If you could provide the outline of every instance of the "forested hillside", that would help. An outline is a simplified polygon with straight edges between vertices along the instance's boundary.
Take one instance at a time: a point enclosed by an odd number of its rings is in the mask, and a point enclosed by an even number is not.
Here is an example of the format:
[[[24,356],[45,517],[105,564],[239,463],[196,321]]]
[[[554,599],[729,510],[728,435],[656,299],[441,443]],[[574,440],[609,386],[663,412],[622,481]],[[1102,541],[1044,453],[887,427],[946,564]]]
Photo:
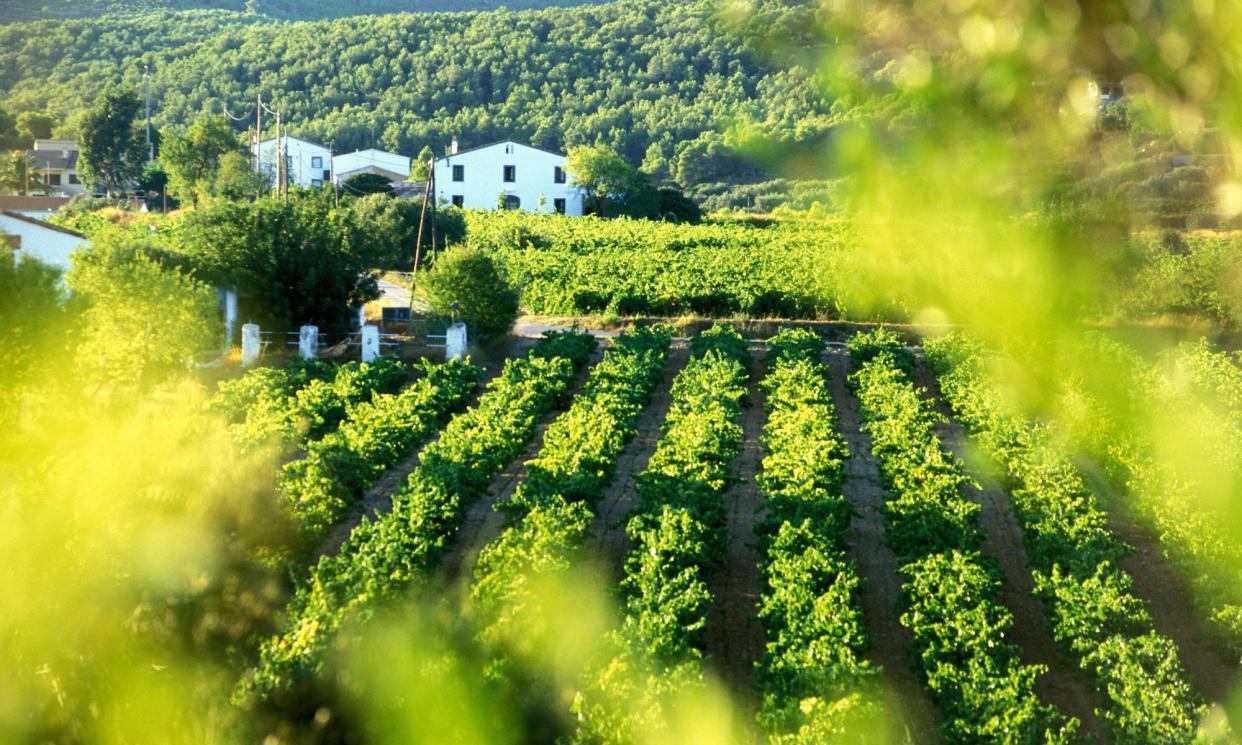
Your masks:
[[[135,15],[157,10],[224,10],[255,13],[275,18],[294,19],[317,19],[404,12],[490,10],[500,8],[521,9],[592,4],[602,0],[344,0],[340,2],[329,0],[6,0],[0,7],[0,23],[57,18],[97,17],[103,15]]]
[[[465,147],[509,137],[552,149],[604,141],[658,177],[669,176],[685,185],[742,180],[760,176],[753,164],[734,156],[740,131],[763,135],[768,151],[807,147],[822,140],[831,124],[830,111],[809,71],[796,67],[776,68],[714,24],[712,4],[623,0],[611,4],[547,10],[449,14],[405,14],[311,22],[286,22],[227,12],[148,13],[119,23],[112,19],[50,21],[0,26],[0,105],[11,113],[47,109],[65,123],[109,85],[141,86],[143,64],[151,65],[156,125],[182,125],[204,112],[252,114],[258,92],[283,112],[292,134],[335,145],[337,151],[374,145],[412,155],[427,145],[439,151],[456,135]]]

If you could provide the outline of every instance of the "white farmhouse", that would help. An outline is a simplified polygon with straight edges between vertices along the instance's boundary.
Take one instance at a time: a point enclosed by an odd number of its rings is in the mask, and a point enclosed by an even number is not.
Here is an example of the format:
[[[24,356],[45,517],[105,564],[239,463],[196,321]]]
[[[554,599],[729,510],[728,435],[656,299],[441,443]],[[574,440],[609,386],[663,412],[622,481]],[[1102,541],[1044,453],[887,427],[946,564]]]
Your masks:
[[[305,187],[319,187],[332,182],[332,161],[331,152],[325,147],[294,137],[285,137],[287,171],[290,185]],[[258,170],[269,177],[271,185],[276,186],[278,140],[274,138],[262,142],[255,146],[258,156]]]
[[[411,158],[375,149],[369,149],[352,153],[337,155],[332,159],[333,181],[337,186],[356,174],[373,174],[382,176],[394,182],[407,181],[411,172]]]
[[[0,209],[0,247],[13,251],[17,257],[28,256],[67,273],[71,267],[70,255],[79,248],[90,247],[85,235],[14,212]]]
[[[440,202],[466,208],[492,210],[500,208],[581,216],[585,210],[582,191],[569,184],[565,155],[510,141],[505,141],[459,152],[454,144],[453,154],[435,161],[435,182],[437,198]]]

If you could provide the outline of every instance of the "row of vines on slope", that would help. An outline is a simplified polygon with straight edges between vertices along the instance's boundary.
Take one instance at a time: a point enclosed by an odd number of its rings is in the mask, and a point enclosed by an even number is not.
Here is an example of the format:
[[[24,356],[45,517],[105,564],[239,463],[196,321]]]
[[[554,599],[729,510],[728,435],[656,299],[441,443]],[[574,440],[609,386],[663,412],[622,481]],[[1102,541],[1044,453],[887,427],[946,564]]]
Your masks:
[[[637,434],[636,421],[662,375],[672,335],[665,329],[641,329],[619,338],[592,371],[584,387],[567,411],[548,427],[539,456],[526,463],[528,476],[509,501],[496,506],[508,514],[509,526],[482,551],[475,566],[472,598],[480,629],[479,637],[494,659],[488,671],[491,678],[513,680],[527,678],[546,664],[543,659],[531,659],[531,618],[543,618],[546,612],[534,587],[578,564],[582,558],[580,550],[588,537],[594,507],[612,477],[623,447]]]
[[[929,341],[924,350],[939,378],[941,389],[958,418],[976,434],[983,447],[999,462],[1012,485],[1012,507],[1021,525],[1038,595],[1046,602],[1052,635],[1067,658],[1074,661],[1109,703],[1099,714],[1117,742],[1186,743],[1194,739],[1202,706],[1186,679],[1173,641],[1155,632],[1143,603],[1133,593],[1133,579],[1116,564],[1127,549],[1106,527],[1107,519],[1077,469],[1055,448],[1048,430],[1009,412],[988,382],[985,361],[976,347],[958,336]]]
[[[451,420],[439,439],[422,450],[420,464],[389,511],[374,521],[365,519],[352,533],[336,555],[323,557],[296,590],[280,632],[261,646],[258,665],[241,683],[236,694],[239,701],[269,699],[282,693],[293,694],[296,686],[314,681],[327,668],[326,654],[334,637],[351,617],[362,622],[373,615],[378,605],[398,599],[436,564],[459,529],[465,509],[484,494],[491,477],[516,456],[534,435],[538,421],[569,391],[577,370],[586,364],[597,343],[587,334],[567,333],[548,335],[525,359],[511,360],[474,407]]]
[[[1000,572],[977,551],[982,539],[976,525],[980,507],[962,495],[968,480],[958,462],[946,455],[933,428],[940,419],[929,407],[905,371],[913,364],[891,334],[883,330],[855,337],[850,346],[855,360],[867,359],[849,379],[860,401],[864,426],[890,492],[885,508],[887,542],[904,564],[901,623],[913,632],[913,653],[929,689],[944,714],[941,734],[948,743],[1066,742],[1072,739],[1080,724],[1037,699],[1033,682],[1046,668],[1021,664],[1020,650],[1005,639],[1014,616],[997,601]]]
[[[317,543],[361,498],[366,490],[388,469],[444,424],[448,415],[463,406],[478,386],[480,371],[468,362],[452,361],[442,364],[420,363],[421,378],[397,394],[375,394],[371,400],[349,408],[346,419],[337,430],[307,445],[305,458],[286,464],[278,477],[278,488],[295,517],[308,543]]]
[[[235,380],[223,382],[211,403],[211,408],[230,419],[230,428],[236,441],[247,452],[275,444],[283,449],[292,449],[306,441],[320,438],[332,431],[344,420],[350,407],[370,399],[373,393],[393,393],[408,379],[409,371],[406,365],[392,358],[382,357],[371,363],[353,361],[338,365],[321,361],[298,361],[285,368],[258,368]]]
[[[1242,551],[1225,526],[1236,525],[1231,510],[1242,469],[1242,414],[1236,403],[1242,395],[1242,376],[1226,356],[1205,343],[1186,345],[1166,353],[1163,368],[1119,343],[1096,336],[1091,352],[1116,370],[1123,381],[1121,398],[1070,381],[1064,394],[1085,414],[1072,432],[1079,446],[1099,457],[1112,481],[1123,486],[1133,498],[1127,504],[1157,532],[1162,552],[1189,582],[1196,605],[1219,639],[1237,655],[1242,654]],[[1170,443],[1159,441],[1163,433],[1174,433],[1181,453],[1193,453],[1193,465],[1183,458],[1177,465],[1164,458]],[[1101,404],[1105,395],[1111,395],[1110,406]]]
[[[757,529],[761,536],[766,584],[758,612],[767,636],[766,652],[758,665],[762,705],[757,719],[773,743],[817,743],[839,739],[864,728],[880,714],[876,689],[878,669],[860,657],[867,643],[858,602],[859,576],[846,555],[845,539],[854,510],[842,493],[847,446],[835,430],[835,412],[827,385],[828,370],[821,360],[825,345],[821,337],[808,330],[783,330],[770,341],[770,370],[765,382],[767,417],[764,440],[767,452],[758,481],[766,500],[766,517]]]
[[[669,695],[701,684],[703,635],[710,597],[705,574],[720,563],[725,547],[723,494],[733,480],[729,465],[740,451],[742,438],[740,415],[747,393],[749,351],[744,340],[729,326],[717,326],[693,340],[692,358],[673,383],[671,404],[660,441],[645,470],[636,477],[640,503],[625,527],[634,547],[626,558],[621,589],[624,600],[624,621],[608,642],[617,650],[610,660],[587,672],[573,708],[579,721],[578,742],[623,743],[631,741],[635,732],[658,726],[662,701]]]

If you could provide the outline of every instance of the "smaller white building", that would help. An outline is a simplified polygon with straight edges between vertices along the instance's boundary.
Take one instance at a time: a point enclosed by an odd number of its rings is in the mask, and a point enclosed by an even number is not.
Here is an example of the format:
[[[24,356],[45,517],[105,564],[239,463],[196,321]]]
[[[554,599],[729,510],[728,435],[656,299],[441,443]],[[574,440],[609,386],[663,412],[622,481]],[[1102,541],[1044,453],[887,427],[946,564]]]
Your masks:
[[[71,254],[80,248],[90,247],[85,235],[21,214],[0,209],[0,250],[12,250],[18,258],[28,256],[67,273],[71,267]]]
[[[373,174],[382,176],[393,182],[403,182],[409,178],[411,171],[411,158],[375,149],[369,149],[335,156],[332,161],[333,175],[333,183],[339,185],[353,176],[361,174]]]
[[[584,212],[584,198],[581,190],[569,184],[565,155],[510,141],[505,141],[472,149],[454,153],[435,161],[435,175],[436,198],[441,203],[472,209],[492,210],[507,209],[581,216]]]
[[[331,153],[326,147],[294,137],[285,137],[287,171],[290,184],[307,188],[324,186],[333,182],[333,169]],[[278,141],[274,138],[262,142],[255,146],[259,171],[268,177],[272,186],[276,186]]]
[[[27,152],[37,170],[43,174],[41,179],[52,195],[69,196],[84,193],[86,190],[79,178],[77,167],[80,151],[78,145],[73,140],[36,140],[33,149]]]

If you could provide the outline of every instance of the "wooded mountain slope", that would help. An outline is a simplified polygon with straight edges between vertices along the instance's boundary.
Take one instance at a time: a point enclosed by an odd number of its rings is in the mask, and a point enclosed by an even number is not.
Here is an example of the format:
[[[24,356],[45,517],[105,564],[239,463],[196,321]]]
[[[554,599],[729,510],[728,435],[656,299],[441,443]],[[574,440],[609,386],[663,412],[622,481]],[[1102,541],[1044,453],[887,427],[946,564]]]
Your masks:
[[[221,11],[156,12],[125,19],[79,19],[0,26],[0,104],[11,113],[47,108],[66,121],[111,84],[141,88],[143,64],[151,65],[157,125],[182,125],[204,112],[219,113],[225,105],[239,115],[252,115],[257,92],[281,109],[292,134],[335,145],[338,151],[373,145],[414,155],[425,144],[440,152],[455,134],[466,147],[510,137],[550,149],[604,141],[655,173],[670,172],[685,184],[752,176],[754,168],[730,155],[726,130],[733,125],[762,134],[769,145],[808,146],[821,140],[830,126],[829,108],[806,69],[769,66],[744,42],[714,27],[712,3],[624,0],[610,4],[541,10],[391,15],[312,22],[286,22]]]
[[[598,3],[602,0],[343,0],[339,1],[329,0],[6,0],[0,7],[0,23],[57,18],[77,18],[107,15],[135,15],[158,10],[223,10],[254,13],[282,19],[318,19],[405,12],[491,10],[504,7],[512,10]]]

